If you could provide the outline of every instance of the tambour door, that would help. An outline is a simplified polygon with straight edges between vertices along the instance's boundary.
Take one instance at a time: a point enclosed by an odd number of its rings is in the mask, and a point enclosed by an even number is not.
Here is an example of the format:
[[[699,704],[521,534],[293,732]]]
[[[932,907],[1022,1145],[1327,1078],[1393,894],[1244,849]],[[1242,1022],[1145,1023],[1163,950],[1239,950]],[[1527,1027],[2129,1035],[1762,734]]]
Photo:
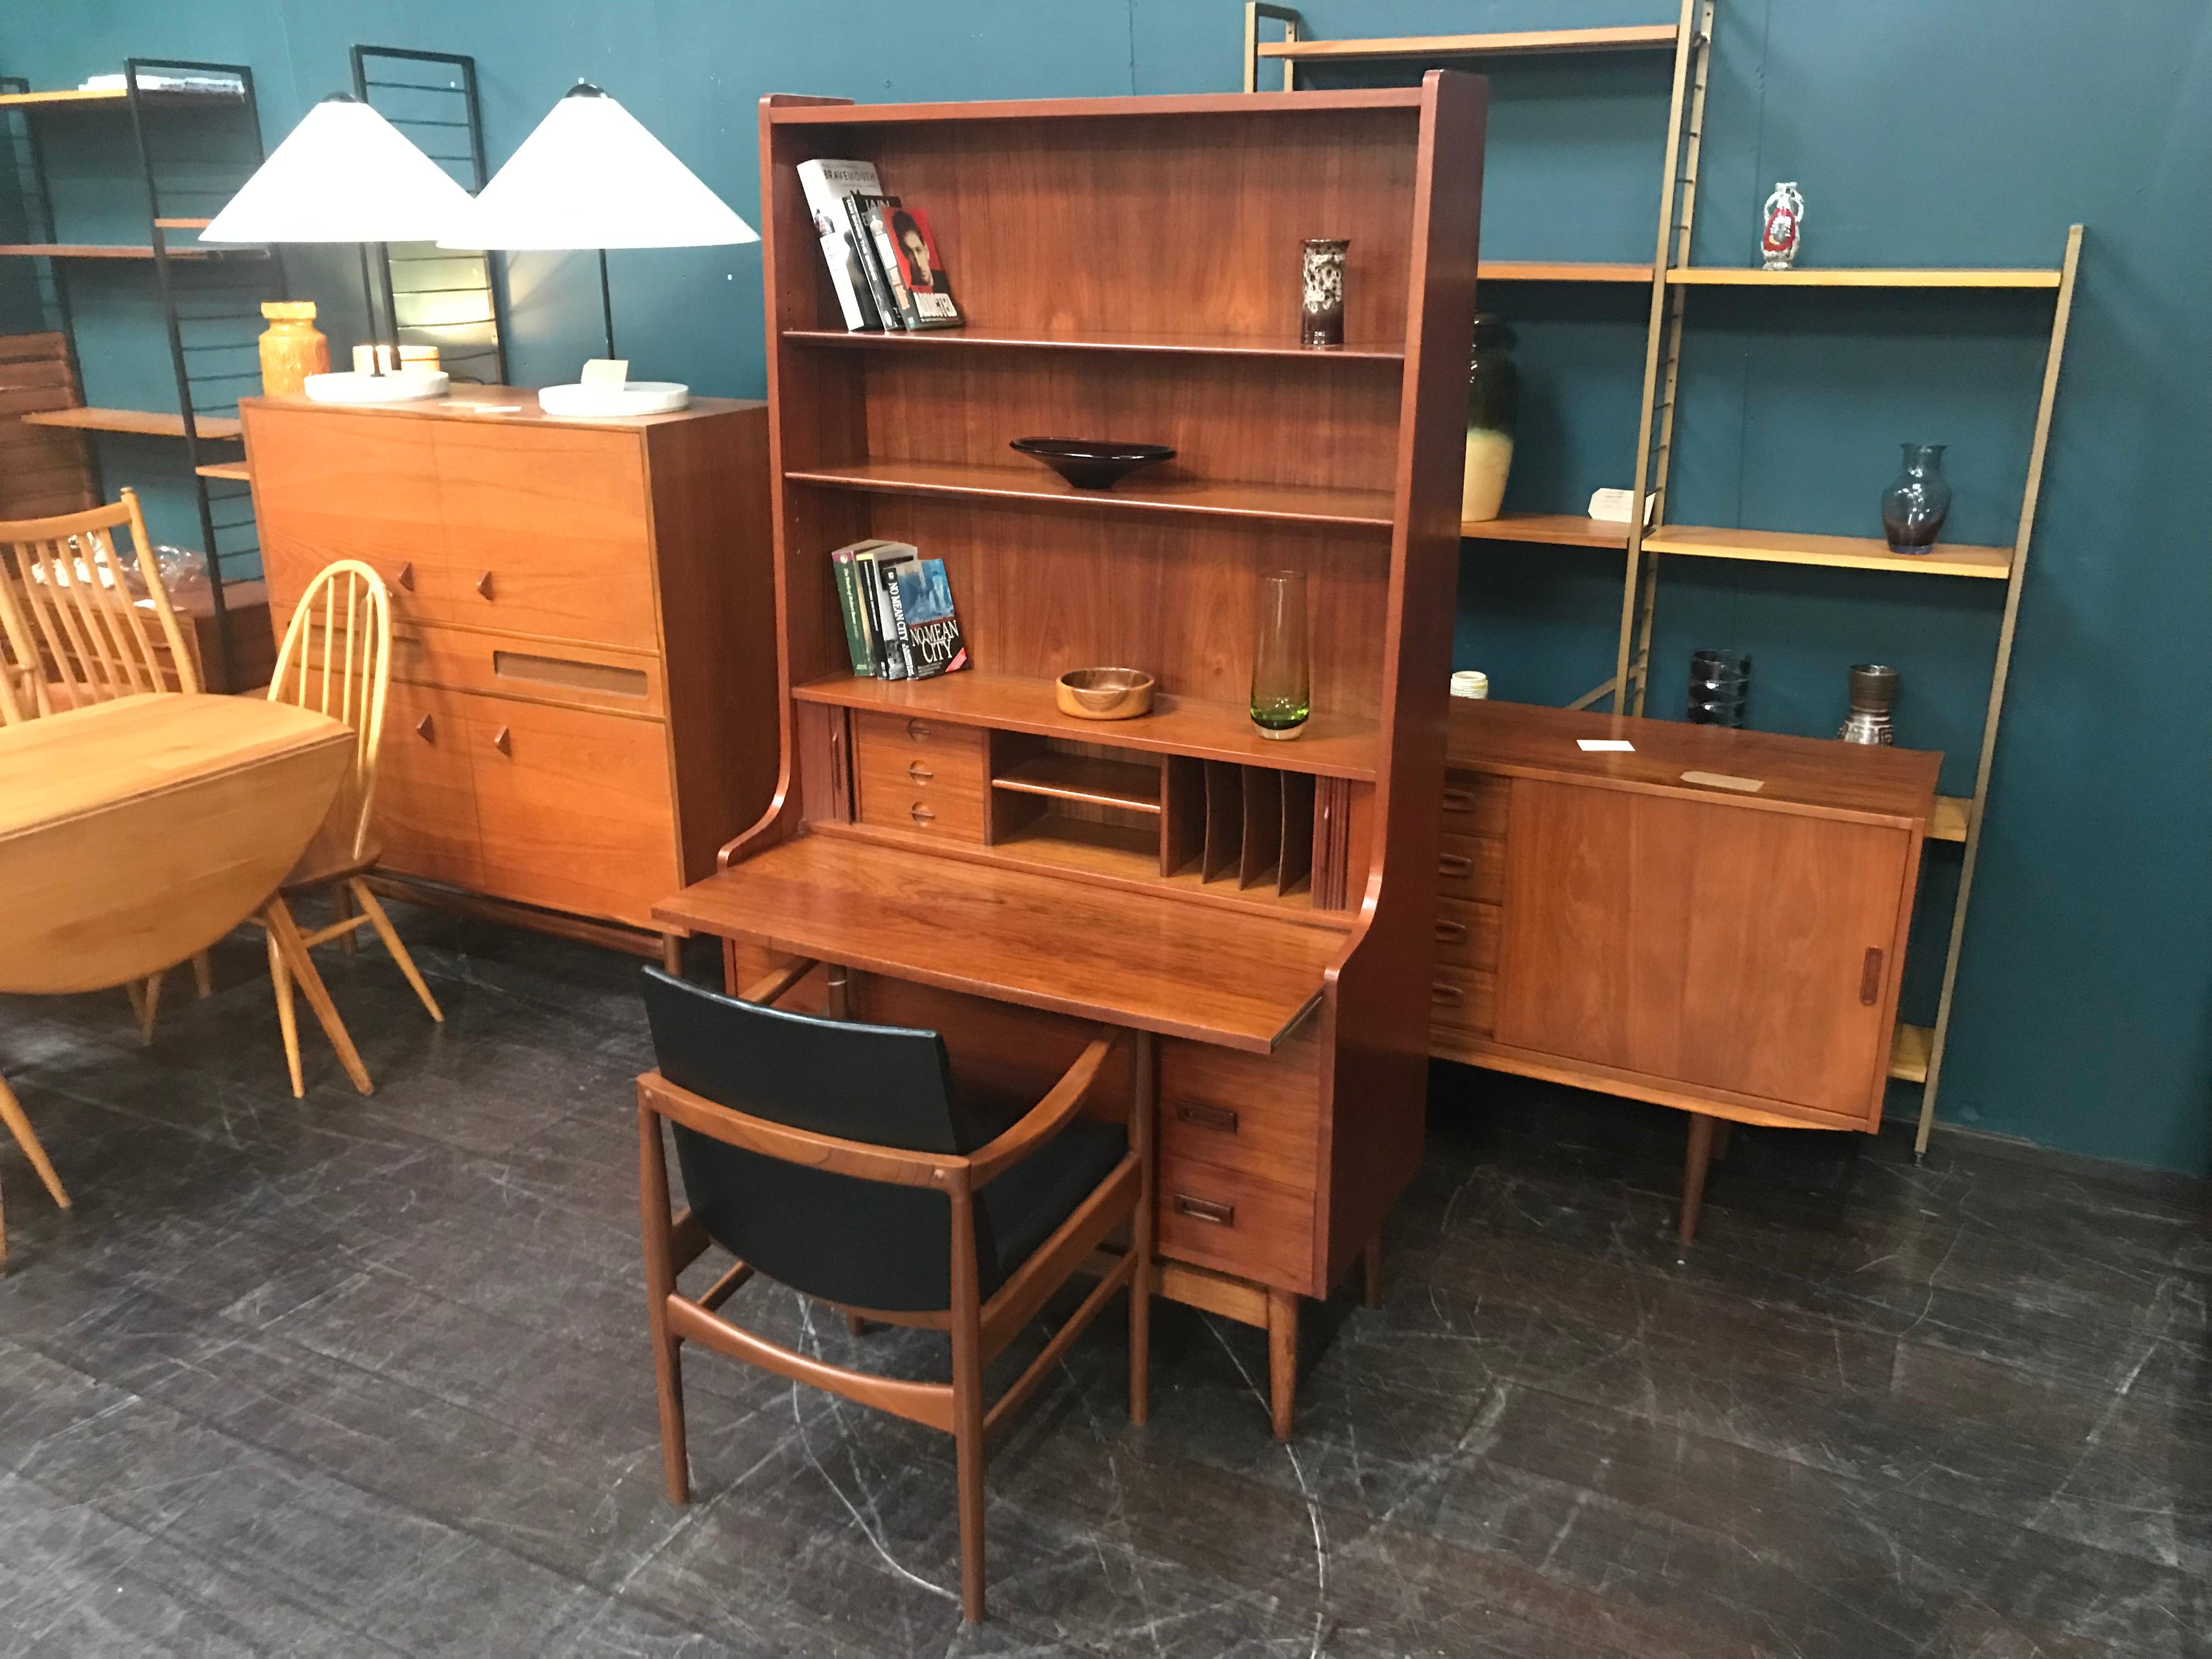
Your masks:
[[[1514,782],[1495,1036],[1499,1043],[1868,1122],[1878,1113],[1894,1003],[1900,906],[1909,896],[1913,840],[1907,830],[1723,803],[1521,779]]]
[[[454,571],[451,596],[435,622],[649,651],[659,648],[643,452],[637,433],[532,426],[502,428],[489,416],[480,426],[437,422],[434,438],[446,521],[447,556]]]
[[[481,836],[481,889],[495,896],[652,927],[651,906],[684,884],[677,852],[665,728],[659,720],[491,697],[468,696],[465,702],[466,735]]]

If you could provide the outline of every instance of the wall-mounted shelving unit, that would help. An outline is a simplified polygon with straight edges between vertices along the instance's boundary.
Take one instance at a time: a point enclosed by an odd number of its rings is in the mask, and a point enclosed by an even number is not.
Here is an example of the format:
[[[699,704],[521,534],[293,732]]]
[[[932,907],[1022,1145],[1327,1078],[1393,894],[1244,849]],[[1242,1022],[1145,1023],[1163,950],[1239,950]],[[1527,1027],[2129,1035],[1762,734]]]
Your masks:
[[[0,77],[0,112],[17,159],[15,179],[31,240],[0,246],[0,258],[39,261],[40,297],[52,326],[69,340],[69,375],[82,388],[70,270],[83,264],[145,264],[153,276],[165,325],[176,401],[173,410],[67,406],[23,413],[26,425],[179,441],[208,568],[202,647],[210,684],[231,686],[242,665],[266,658],[266,641],[234,637],[233,600],[260,605],[258,582],[242,588],[228,571],[259,556],[249,495],[244,483],[236,397],[258,388],[258,304],[286,294],[282,256],[270,250],[201,248],[192,237],[261,162],[264,153],[252,71],[246,65],[131,58],[115,88],[34,92],[21,77]],[[110,121],[128,117],[144,213],[145,240],[126,243],[70,240],[61,234],[49,162],[54,149],[77,136],[76,123]],[[96,445],[87,456],[93,495],[103,494]],[[161,84],[184,76],[203,83],[191,90]]]
[[[1610,525],[1570,514],[1521,514],[1462,526],[1462,538],[1625,550],[1615,673],[1568,706],[1644,713],[1660,568],[1668,556],[2004,582],[2005,596],[1971,796],[1940,798],[1927,835],[1965,848],[1934,1026],[1899,1025],[1893,1045],[1892,1079],[1923,1086],[1915,1152],[1924,1152],[1932,1129],[1996,739],[2081,243],[2081,226],[2069,228],[2061,261],[2051,268],[1804,268],[1783,270],[1692,264],[1691,252],[1717,0],[1683,0],[1674,24],[1328,41],[1313,40],[1294,9],[1247,0],[1243,89],[1257,93],[1262,64],[1279,62],[1285,91],[1299,85],[1300,66],[1468,64],[1490,58],[1670,51],[1674,60],[1654,260],[1650,265],[1486,262],[1481,280],[1643,282],[1650,289],[1631,523]],[[1927,556],[1896,556],[1878,538],[1668,523],[1665,511],[1691,290],[1713,288],[2051,294],[2055,302],[2015,537],[2008,546],[1942,544]],[[1260,39],[1266,22],[1283,25],[1281,41]]]

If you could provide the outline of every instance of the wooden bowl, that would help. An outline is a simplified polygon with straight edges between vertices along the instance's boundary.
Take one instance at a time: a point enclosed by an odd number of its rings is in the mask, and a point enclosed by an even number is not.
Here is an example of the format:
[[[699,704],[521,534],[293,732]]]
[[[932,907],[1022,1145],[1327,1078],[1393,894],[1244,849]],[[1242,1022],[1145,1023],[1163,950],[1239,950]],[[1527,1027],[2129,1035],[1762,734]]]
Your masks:
[[[1120,667],[1097,667],[1071,671],[1060,676],[1055,683],[1056,704],[1061,712],[1077,718],[1101,720],[1123,720],[1144,715],[1152,709],[1156,686],[1154,677],[1141,671]]]

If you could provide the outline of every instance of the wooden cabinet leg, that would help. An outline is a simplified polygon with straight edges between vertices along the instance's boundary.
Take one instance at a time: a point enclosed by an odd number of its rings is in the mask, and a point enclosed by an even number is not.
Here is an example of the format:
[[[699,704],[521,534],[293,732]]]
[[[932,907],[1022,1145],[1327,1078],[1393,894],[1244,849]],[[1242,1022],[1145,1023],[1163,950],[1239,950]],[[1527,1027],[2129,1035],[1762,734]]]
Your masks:
[[[1714,1136],[1712,1152],[1712,1162],[1722,1162],[1727,1158],[1731,1145],[1733,1124],[1727,1119],[1713,1119]]]
[[[847,1327],[849,1334],[854,1338],[863,1337],[868,1334],[870,1328],[866,1321],[860,1314],[848,1311],[845,1316]]]
[[[683,975],[683,950],[684,935],[671,932],[664,932],[662,938],[660,966],[664,971],[672,976],[680,978]]]
[[[1270,1289],[1268,1315],[1270,1405],[1273,1437],[1279,1441],[1287,1443],[1292,1437],[1297,1385],[1298,1300],[1294,1293]]]
[[[1382,1231],[1379,1224],[1368,1240],[1362,1253],[1363,1287],[1363,1304],[1369,1308],[1380,1307],[1383,1299],[1383,1282],[1382,1256]]]
[[[1700,1214],[1709,1164],[1712,1158],[1716,1137],[1716,1119],[1703,1113],[1690,1113],[1689,1117],[1688,1140],[1678,1224],[1679,1239],[1685,1244],[1693,1242]]]

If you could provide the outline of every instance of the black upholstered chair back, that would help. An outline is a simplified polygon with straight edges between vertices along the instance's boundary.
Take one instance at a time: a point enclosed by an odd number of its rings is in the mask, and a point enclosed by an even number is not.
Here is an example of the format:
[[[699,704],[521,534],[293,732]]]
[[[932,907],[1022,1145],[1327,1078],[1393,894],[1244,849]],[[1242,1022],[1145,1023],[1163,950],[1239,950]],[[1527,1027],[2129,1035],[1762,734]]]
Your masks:
[[[670,1083],[738,1112],[816,1133],[909,1151],[966,1154],[986,1143],[993,1128],[961,1109],[943,1040],[936,1032],[837,1021],[742,1002],[647,968],[643,988],[659,1071]],[[950,1200],[945,1194],[827,1172],[746,1151],[681,1125],[672,1125],[687,1201],[714,1243],[768,1276],[830,1303],[888,1311],[939,1310],[950,1305]],[[987,1212],[977,1206],[979,1258],[992,1259]]]

